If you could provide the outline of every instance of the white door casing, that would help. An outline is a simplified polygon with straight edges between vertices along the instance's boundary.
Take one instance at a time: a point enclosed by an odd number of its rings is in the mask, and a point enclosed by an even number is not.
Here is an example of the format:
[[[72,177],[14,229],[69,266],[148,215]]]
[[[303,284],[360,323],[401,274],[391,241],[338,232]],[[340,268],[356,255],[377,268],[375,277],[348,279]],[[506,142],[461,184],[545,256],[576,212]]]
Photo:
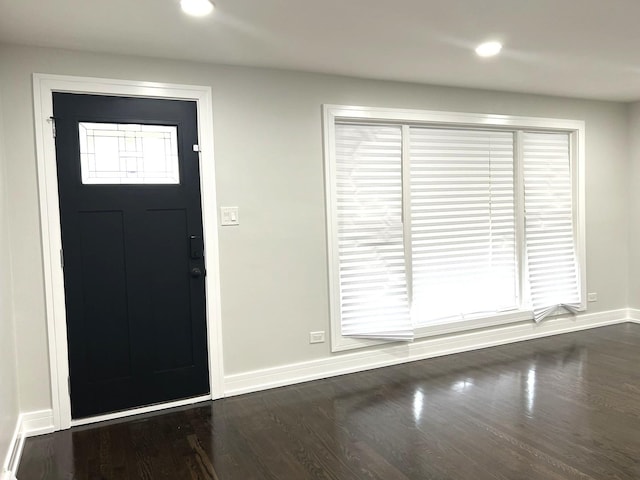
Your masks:
[[[84,424],[191,403],[209,398],[214,399],[223,397],[223,355],[220,300],[219,250],[213,135],[212,93],[210,87],[42,74],[35,73],[33,77],[34,109],[42,249],[44,267],[45,309],[48,338],[53,420],[55,430],[67,429],[74,425]],[[207,397],[202,397],[146,407],[75,421],[71,420],[71,401],[68,388],[69,363],[68,358],[64,282],[61,255],[62,248],[55,145],[52,122],[53,110],[52,96],[54,92],[188,100],[197,102],[200,157],[202,212],[205,243],[206,291],[206,306],[211,394]]]

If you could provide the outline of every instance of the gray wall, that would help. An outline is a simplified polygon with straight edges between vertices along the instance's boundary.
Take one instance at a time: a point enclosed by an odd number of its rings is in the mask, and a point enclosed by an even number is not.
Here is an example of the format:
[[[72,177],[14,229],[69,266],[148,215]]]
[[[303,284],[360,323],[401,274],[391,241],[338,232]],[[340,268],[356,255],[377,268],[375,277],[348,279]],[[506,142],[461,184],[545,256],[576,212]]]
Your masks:
[[[640,245],[640,188],[637,187],[640,185],[640,101],[629,105],[629,142],[630,154],[629,173],[628,177],[629,181],[629,281],[628,285],[629,297],[629,308],[640,309],[640,250],[637,245]]]
[[[15,337],[13,325],[11,290],[11,274],[9,250],[8,205],[7,185],[5,171],[5,163],[2,112],[2,97],[0,94],[0,476],[3,463],[7,455],[11,438],[15,429],[19,411],[18,405],[17,370],[15,348]]]
[[[587,266],[589,291],[598,291],[599,301],[588,308],[594,312],[627,307],[628,184],[627,109],[624,104],[364,80],[342,77],[271,70],[220,66],[56,50],[0,46],[0,91],[5,101],[9,196],[14,207],[9,216],[11,231],[21,407],[24,411],[50,408],[42,265],[33,123],[31,73],[36,72],[208,85],[213,89],[218,205],[239,205],[241,226],[220,228],[221,279],[225,374],[231,374],[330,356],[329,344],[308,345],[308,333],[312,330],[329,330],[321,120],[321,104],[326,103],[539,116],[585,120],[587,132]]]

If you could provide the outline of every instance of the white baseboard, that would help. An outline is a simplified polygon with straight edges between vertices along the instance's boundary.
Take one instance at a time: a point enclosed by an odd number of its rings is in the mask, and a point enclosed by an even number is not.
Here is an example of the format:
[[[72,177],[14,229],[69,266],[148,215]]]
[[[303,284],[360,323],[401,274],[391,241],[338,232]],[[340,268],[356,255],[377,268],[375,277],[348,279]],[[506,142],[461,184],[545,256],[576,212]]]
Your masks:
[[[7,471],[0,473],[0,480],[17,480],[14,473],[10,471]]]
[[[636,323],[640,323],[640,309],[635,309],[629,308],[628,310],[627,308],[628,314],[628,320],[631,322]]]
[[[630,321],[629,308],[595,313],[585,313],[574,316],[550,319],[538,324],[527,322],[426,339],[406,344],[395,344],[351,353],[337,354],[330,357],[293,364],[225,376],[224,383],[224,396],[232,396],[320,379],[408,362],[511,343],[548,336],[572,332]],[[640,319],[640,310],[636,310],[637,314],[636,318]]]
[[[152,412],[175,407],[189,405],[209,400],[211,400],[211,395],[205,395],[166,403],[143,407],[115,413],[76,420],[72,420],[72,426],[78,426],[135,415]],[[55,431],[54,419],[52,409],[36,411],[20,414],[18,432],[23,442],[25,438],[39,435],[51,433]]]
[[[21,414],[22,422],[22,432],[25,438],[33,436],[55,432],[54,424],[53,411],[49,409],[47,410],[43,410],[25,413]]]
[[[32,412],[21,413],[16,420],[16,426],[9,448],[2,472],[0,475],[0,480],[15,480],[23,450],[25,439],[32,436],[54,432],[53,415],[52,409]]]
[[[22,417],[20,414],[16,420],[16,424],[5,459],[0,472],[0,480],[15,480],[15,476],[19,463],[24,442],[24,436],[22,432],[22,428],[21,421]]]
[[[54,432],[53,413],[51,409],[38,411],[22,413],[18,416],[6,459],[0,472],[0,480],[16,480],[16,476],[22,454],[25,440],[29,437]]]
[[[336,354],[325,358],[225,376],[224,383],[224,397],[233,396],[325,378],[430,358],[560,334],[627,322],[640,323],[640,309],[620,309],[603,312],[582,314],[551,319],[539,324],[526,322],[437,337],[426,338],[413,343],[397,344]],[[14,480],[10,475],[19,463],[23,443],[26,437],[50,433],[55,430],[52,410],[43,410],[20,414],[11,449],[8,467],[0,476],[0,480]],[[208,396],[133,410],[124,413],[130,415],[208,400]],[[124,416],[122,411],[116,414],[76,421],[73,426]]]

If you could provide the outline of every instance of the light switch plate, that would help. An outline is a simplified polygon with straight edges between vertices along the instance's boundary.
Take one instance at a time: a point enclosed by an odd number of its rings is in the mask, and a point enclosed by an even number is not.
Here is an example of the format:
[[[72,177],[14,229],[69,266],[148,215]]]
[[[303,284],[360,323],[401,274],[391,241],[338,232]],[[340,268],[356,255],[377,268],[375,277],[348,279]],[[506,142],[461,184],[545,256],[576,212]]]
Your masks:
[[[221,226],[232,226],[239,225],[239,207],[220,207],[221,217]]]

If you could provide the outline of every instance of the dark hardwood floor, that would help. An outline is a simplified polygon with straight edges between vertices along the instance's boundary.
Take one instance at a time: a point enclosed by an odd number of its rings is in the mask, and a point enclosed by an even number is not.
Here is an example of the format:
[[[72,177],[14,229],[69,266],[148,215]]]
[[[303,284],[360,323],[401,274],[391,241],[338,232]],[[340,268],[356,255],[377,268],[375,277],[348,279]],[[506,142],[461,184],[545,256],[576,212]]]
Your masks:
[[[532,480],[578,479],[583,480],[640,479],[640,325],[624,324],[417,362],[226,399],[190,407],[27,439],[17,479],[176,479],[255,480],[356,479],[401,480],[409,479]]]

